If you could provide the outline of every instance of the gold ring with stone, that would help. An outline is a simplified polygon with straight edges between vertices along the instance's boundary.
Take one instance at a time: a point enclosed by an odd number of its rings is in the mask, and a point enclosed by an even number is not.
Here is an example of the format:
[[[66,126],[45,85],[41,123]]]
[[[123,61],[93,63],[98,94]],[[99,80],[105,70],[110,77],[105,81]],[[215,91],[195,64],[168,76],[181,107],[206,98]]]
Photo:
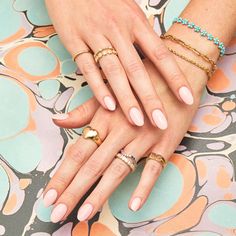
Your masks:
[[[102,144],[102,141],[100,137],[99,136],[99,132],[91,127],[89,126],[88,126],[84,128],[82,132],[82,137],[85,139],[90,139],[94,142],[99,146]]]
[[[107,47],[99,50],[95,53],[94,54],[94,58],[97,64],[98,62],[99,64],[100,59],[105,56],[110,55],[114,55],[118,56],[118,54],[116,50],[112,47]]]
[[[152,153],[150,153],[146,159],[146,162],[150,160],[152,160],[156,161],[161,164],[162,168],[164,169],[167,164],[167,162],[163,156],[159,154],[154,153],[153,151]]]
[[[92,52],[88,49],[87,50],[83,50],[77,53],[72,56],[73,61],[75,62],[78,57],[83,54],[90,53]]]
[[[123,152],[120,152],[114,157],[120,159],[122,161],[130,168],[132,172],[134,172],[137,166],[137,162],[134,156],[132,155],[126,154],[122,151]]]

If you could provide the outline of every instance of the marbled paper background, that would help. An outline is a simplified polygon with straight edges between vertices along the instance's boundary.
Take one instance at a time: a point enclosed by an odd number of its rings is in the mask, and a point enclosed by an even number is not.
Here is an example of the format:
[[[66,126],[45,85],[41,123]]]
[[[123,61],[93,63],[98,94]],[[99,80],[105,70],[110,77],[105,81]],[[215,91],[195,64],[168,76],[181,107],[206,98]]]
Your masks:
[[[219,69],[210,81],[198,112],[189,131],[157,183],[147,203],[141,211],[134,213],[127,208],[128,199],[138,180],[142,166],[133,174],[128,177],[114,194],[96,217],[88,223],[77,223],[75,210],[66,221],[60,224],[52,224],[49,219],[50,209],[45,209],[40,198],[40,194],[60,163],[64,150],[80,135],[81,129],[71,130],[60,129],[51,122],[51,114],[70,110],[82,103],[92,95],[81,75],[75,73],[76,67],[71,58],[60,42],[52,26],[46,11],[43,0],[0,0],[0,191],[0,235],[13,236],[29,235],[36,236],[120,236],[153,236],[157,235],[200,236],[236,235],[236,184],[235,180],[236,148],[236,38],[233,39],[224,58],[219,64]],[[138,0],[140,4],[158,33],[163,32],[169,27],[174,16],[178,15],[189,1],[186,0]]]

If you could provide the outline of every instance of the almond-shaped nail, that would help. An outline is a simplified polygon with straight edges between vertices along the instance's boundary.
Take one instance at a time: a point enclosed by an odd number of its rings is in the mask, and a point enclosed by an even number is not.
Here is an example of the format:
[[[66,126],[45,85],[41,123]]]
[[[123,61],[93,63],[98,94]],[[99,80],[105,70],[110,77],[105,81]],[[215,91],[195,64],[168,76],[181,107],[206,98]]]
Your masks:
[[[47,191],[48,192],[44,195],[43,200],[45,207],[49,207],[50,206],[56,201],[57,197],[57,195],[58,195],[56,190],[54,189],[49,189],[51,190]]]
[[[65,215],[67,211],[67,206],[64,204],[60,204],[56,206],[53,210],[51,216],[51,221],[54,223],[56,223],[62,220]]]
[[[105,99],[103,99],[106,106],[108,110],[113,111],[116,109],[116,105],[114,101],[111,97],[107,96],[105,97],[103,98]]]
[[[135,125],[139,126],[143,126],[144,124],[144,118],[141,112],[136,107],[132,107],[134,108],[131,108],[129,112],[130,116],[130,117],[134,123]]]
[[[52,119],[59,120],[64,120],[68,118],[70,116],[67,114],[54,114],[53,116],[52,114]]]
[[[86,204],[80,207],[82,208],[79,209],[77,217],[79,221],[83,221],[87,220],[90,215],[91,214],[93,210],[93,206],[90,204]]]
[[[184,103],[186,103],[188,105],[192,105],[194,101],[194,100],[193,96],[191,92],[187,87],[184,86],[179,89],[179,94]]]
[[[165,116],[161,110],[157,109],[153,111],[152,114],[153,120],[158,128],[162,129],[163,130],[167,128],[168,126],[167,120]]]
[[[141,204],[141,199],[137,197],[133,199],[131,203],[130,207],[132,211],[136,211],[140,208]]]

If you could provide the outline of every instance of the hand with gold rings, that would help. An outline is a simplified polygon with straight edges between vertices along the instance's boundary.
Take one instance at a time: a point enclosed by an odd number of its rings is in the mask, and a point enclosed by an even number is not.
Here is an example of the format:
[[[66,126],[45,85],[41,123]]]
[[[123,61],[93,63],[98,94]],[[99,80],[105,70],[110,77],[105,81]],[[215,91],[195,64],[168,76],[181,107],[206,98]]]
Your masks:
[[[122,1],[118,0],[93,0],[85,2],[85,0],[80,0],[62,1],[59,5],[57,0],[46,0],[46,5],[55,28],[65,46],[71,54],[88,83],[99,103],[106,109],[114,112],[118,102],[126,117],[131,124],[138,126],[144,126],[144,112],[153,126],[163,130],[168,127],[168,119],[163,104],[164,100],[159,97],[154,88],[150,78],[136,49],[136,46],[150,59],[159,71],[178,100],[188,105],[193,105],[193,99],[191,87],[179,67],[173,55],[171,54],[163,41],[154,31],[139,5],[134,1],[126,0]],[[104,82],[105,78],[112,90],[112,93]]]
[[[122,112],[120,107],[112,113],[102,108],[94,98],[91,99],[65,116],[54,116],[54,122],[61,127],[70,128],[75,128],[82,127],[87,124],[99,131],[99,136],[103,142],[98,146],[86,139],[80,137],[77,142],[68,148],[63,161],[44,191],[44,201],[47,206],[54,204],[51,218],[53,222],[57,222],[66,218],[93,184],[99,180],[98,184],[92,192],[86,199],[78,212],[78,218],[80,221],[91,219],[106,201],[111,194],[135,167],[135,163],[139,161],[148,154],[150,158],[145,163],[139,182],[130,199],[128,205],[131,210],[136,211],[140,209],[146,201],[162,170],[161,160],[160,156],[154,160],[154,156],[150,154],[161,155],[167,161],[174,151],[180,142],[189,126],[197,108],[198,104],[191,108],[176,104],[171,92],[166,92],[164,81],[158,75],[151,64],[147,64],[147,68],[153,78],[153,83],[158,89],[158,94],[168,101],[166,108],[171,118],[170,123],[170,128],[164,131],[155,128],[147,121],[143,127],[136,127],[130,125]],[[196,71],[189,75],[191,81],[196,73]],[[63,212],[57,213],[63,208]],[[198,92],[201,89],[195,88]],[[98,136],[95,132],[93,136]]]
[[[96,143],[97,146],[100,146],[102,142],[101,137],[100,139],[99,133],[98,131],[89,126],[88,126],[84,128],[82,132],[82,137],[85,139],[89,139]]]

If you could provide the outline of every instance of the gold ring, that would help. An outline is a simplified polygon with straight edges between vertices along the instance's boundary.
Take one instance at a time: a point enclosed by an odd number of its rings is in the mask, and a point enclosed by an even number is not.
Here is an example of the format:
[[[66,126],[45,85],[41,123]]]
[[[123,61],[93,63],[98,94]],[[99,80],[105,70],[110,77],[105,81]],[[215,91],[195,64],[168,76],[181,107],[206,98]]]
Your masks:
[[[156,161],[161,164],[162,168],[164,169],[167,163],[167,162],[163,156],[159,154],[157,154],[153,152],[151,153],[150,153],[146,159],[146,163],[148,160],[152,160]]]
[[[92,52],[88,49],[89,50],[84,50],[77,53],[72,56],[73,61],[75,62],[78,57],[83,54],[87,53],[91,53]]]
[[[120,152],[114,157],[120,159],[122,161],[130,168],[132,172],[134,172],[137,166],[137,162],[134,156],[132,155],[126,154],[122,151]]]
[[[99,146],[102,144],[102,141],[100,137],[99,138],[99,133],[98,131],[94,129],[89,126],[88,126],[84,128],[82,132],[82,135],[84,139],[91,139],[93,141]]]
[[[118,54],[116,50],[112,47],[109,47],[101,49],[95,53],[94,54],[94,58],[97,64],[99,62],[102,57],[109,55],[115,55],[117,56]]]

